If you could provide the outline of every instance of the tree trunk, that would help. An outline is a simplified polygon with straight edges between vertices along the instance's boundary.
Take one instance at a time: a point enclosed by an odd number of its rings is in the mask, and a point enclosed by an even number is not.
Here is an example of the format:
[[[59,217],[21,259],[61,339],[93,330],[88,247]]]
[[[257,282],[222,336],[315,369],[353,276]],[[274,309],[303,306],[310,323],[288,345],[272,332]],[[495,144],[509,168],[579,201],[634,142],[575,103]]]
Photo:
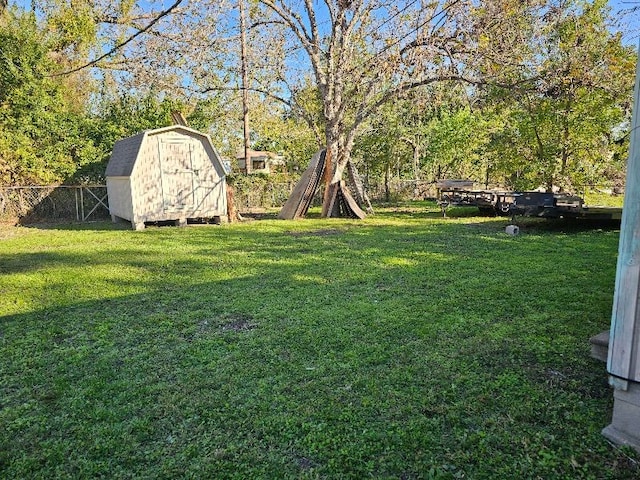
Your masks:
[[[353,138],[346,139],[337,133],[336,129],[327,128],[327,148],[325,172],[323,179],[324,181],[325,193],[323,198],[322,213],[322,217],[327,217],[332,214],[329,210],[331,199],[330,193],[332,185],[336,185],[342,180],[345,169],[350,158],[353,147]]]
[[[417,183],[419,181],[420,173],[419,161],[420,155],[420,149],[417,141],[415,141],[410,138],[404,136],[399,139],[404,141],[411,146],[412,150],[413,168],[414,175],[414,179]]]
[[[324,191],[323,201],[322,208],[321,217],[325,218],[330,215],[331,191],[331,182],[333,175],[333,165],[331,149],[327,148],[325,155],[325,164],[323,177]]]
[[[561,150],[561,162],[560,173],[564,178],[567,174],[567,171],[569,155],[569,141],[570,133],[569,118],[571,111],[571,102],[567,102],[566,107],[565,105],[562,128],[563,127],[562,133]]]

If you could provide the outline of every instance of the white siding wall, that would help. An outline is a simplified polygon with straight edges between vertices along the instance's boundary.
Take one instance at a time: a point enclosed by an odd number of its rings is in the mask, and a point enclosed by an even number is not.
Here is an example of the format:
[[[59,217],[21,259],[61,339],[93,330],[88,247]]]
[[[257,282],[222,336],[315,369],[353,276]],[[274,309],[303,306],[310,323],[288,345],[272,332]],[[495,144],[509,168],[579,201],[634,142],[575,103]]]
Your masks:
[[[109,203],[109,208],[110,214],[128,220],[133,220],[133,212],[132,197],[129,177],[107,177],[107,188]]]
[[[158,144],[158,136],[151,136],[145,138],[138,154],[138,157],[132,172],[132,188],[133,204],[136,222],[153,221],[166,220],[163,208],[161,175]]]
[[[209,157],[203,141],[177,132],[165,132],[158,135],[150,135],[143,141],[132,175],[132,191],[135,222],[170,220],[181,218],[192,218],[220,216],[227,216],[226,187],[224,180],[216,170]],[[191,146],[191,167],[193,171],[193,204],[189,203],[189,207],[181,208],[167,207],[165,200],[166,191],[171,180],[172,166],[167,165],[167,157],[159,158],[167,154],[168,145],[173,142],[180,142]],[[185,166],[181,164],[175,168],[183,170]]]
[[[133,162],[133,155],[137,154],[130,176],[107,176],[110,214],[132,221],[135,225],[144,222],[220,216],[226,218],[227,213],[226,190],[223,167],[218,165],[217,154],[208,140],[199,135],[173,131],[146,132],[142,138],[138,136],[139,144],[124,145],[119,151],[124,153],[120,163]]]
[[[193,160],[194,168],[197,172],[197,184],[195,193],[196,203],[196,210],[192,216],[199,217],[225,216],[227,208],[226,203],[226,187],[223,179],[216,170],[210,160],[204,145],[201,141],[195,141],[193,151]]]

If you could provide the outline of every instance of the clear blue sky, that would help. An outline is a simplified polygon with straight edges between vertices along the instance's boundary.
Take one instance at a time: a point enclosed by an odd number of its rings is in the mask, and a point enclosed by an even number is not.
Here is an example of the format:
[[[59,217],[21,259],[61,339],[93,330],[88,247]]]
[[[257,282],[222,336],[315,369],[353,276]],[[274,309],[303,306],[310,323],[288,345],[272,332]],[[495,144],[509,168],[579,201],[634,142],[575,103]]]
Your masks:
[[[620,20],[621,23],[620,28],[627,33],[624,38],[625,43],[634,44],[637,48],[640,35],[640,0],[609,0],[609,4],[612,8],[614,13],[630,9],[637,6],[637,11],[625,14]]]

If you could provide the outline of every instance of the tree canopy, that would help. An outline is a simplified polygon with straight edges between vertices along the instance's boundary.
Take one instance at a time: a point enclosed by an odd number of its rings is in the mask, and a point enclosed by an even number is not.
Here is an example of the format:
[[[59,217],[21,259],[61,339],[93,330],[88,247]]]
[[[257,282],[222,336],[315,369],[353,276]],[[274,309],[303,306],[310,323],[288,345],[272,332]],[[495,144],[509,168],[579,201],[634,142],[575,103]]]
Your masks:
[[[154,2],[33,0],[29,9],[0,2],[0,185],[99,181],[110,151],[117,138],[170,123],[170,110],[181,109],[195,126],[210,133],[224,155],[233,158],[242,143],[239,1],[245,1],[247,13],[246,52],[253,147],[283,152],[293,173],[301,170],[316,147],[327,146],[334,165],[333,182],[340,180],[347,161],[356,160],[372,175],[396,175],[428,181],[453,175],[515,188],[558,187],[569,189],[588,183],[620,184],[625,164],[636,53],[604,0],[490,0],[440,0],[433,2],[375,0],[223,0],[173,1],[158,7]]]

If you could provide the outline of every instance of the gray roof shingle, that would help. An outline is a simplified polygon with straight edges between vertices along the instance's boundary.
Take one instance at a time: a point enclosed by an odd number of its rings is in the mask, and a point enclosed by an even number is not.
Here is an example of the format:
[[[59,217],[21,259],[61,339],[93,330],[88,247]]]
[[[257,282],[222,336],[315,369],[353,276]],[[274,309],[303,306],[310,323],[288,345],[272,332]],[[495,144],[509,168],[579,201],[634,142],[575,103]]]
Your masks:
[[[106,177],[117,176],[130,176],[143,140],[145,136],[145,131],[139,134],[117,141],[114,146],[111,156],[107,165],[106,172]]]
[[[224,167],[220,158],[208,135],[187,127],[176,125],[160,128],[153,130],[148,130],[133,136],[119,140],[115,144],[105,172],[106,177],[130,177],[145,139],[152,135],[159,135],[167,132],[176,131],[189,136],[197,138],[204,142],[205,148],[221,177],[225,177],[225,172]]]

